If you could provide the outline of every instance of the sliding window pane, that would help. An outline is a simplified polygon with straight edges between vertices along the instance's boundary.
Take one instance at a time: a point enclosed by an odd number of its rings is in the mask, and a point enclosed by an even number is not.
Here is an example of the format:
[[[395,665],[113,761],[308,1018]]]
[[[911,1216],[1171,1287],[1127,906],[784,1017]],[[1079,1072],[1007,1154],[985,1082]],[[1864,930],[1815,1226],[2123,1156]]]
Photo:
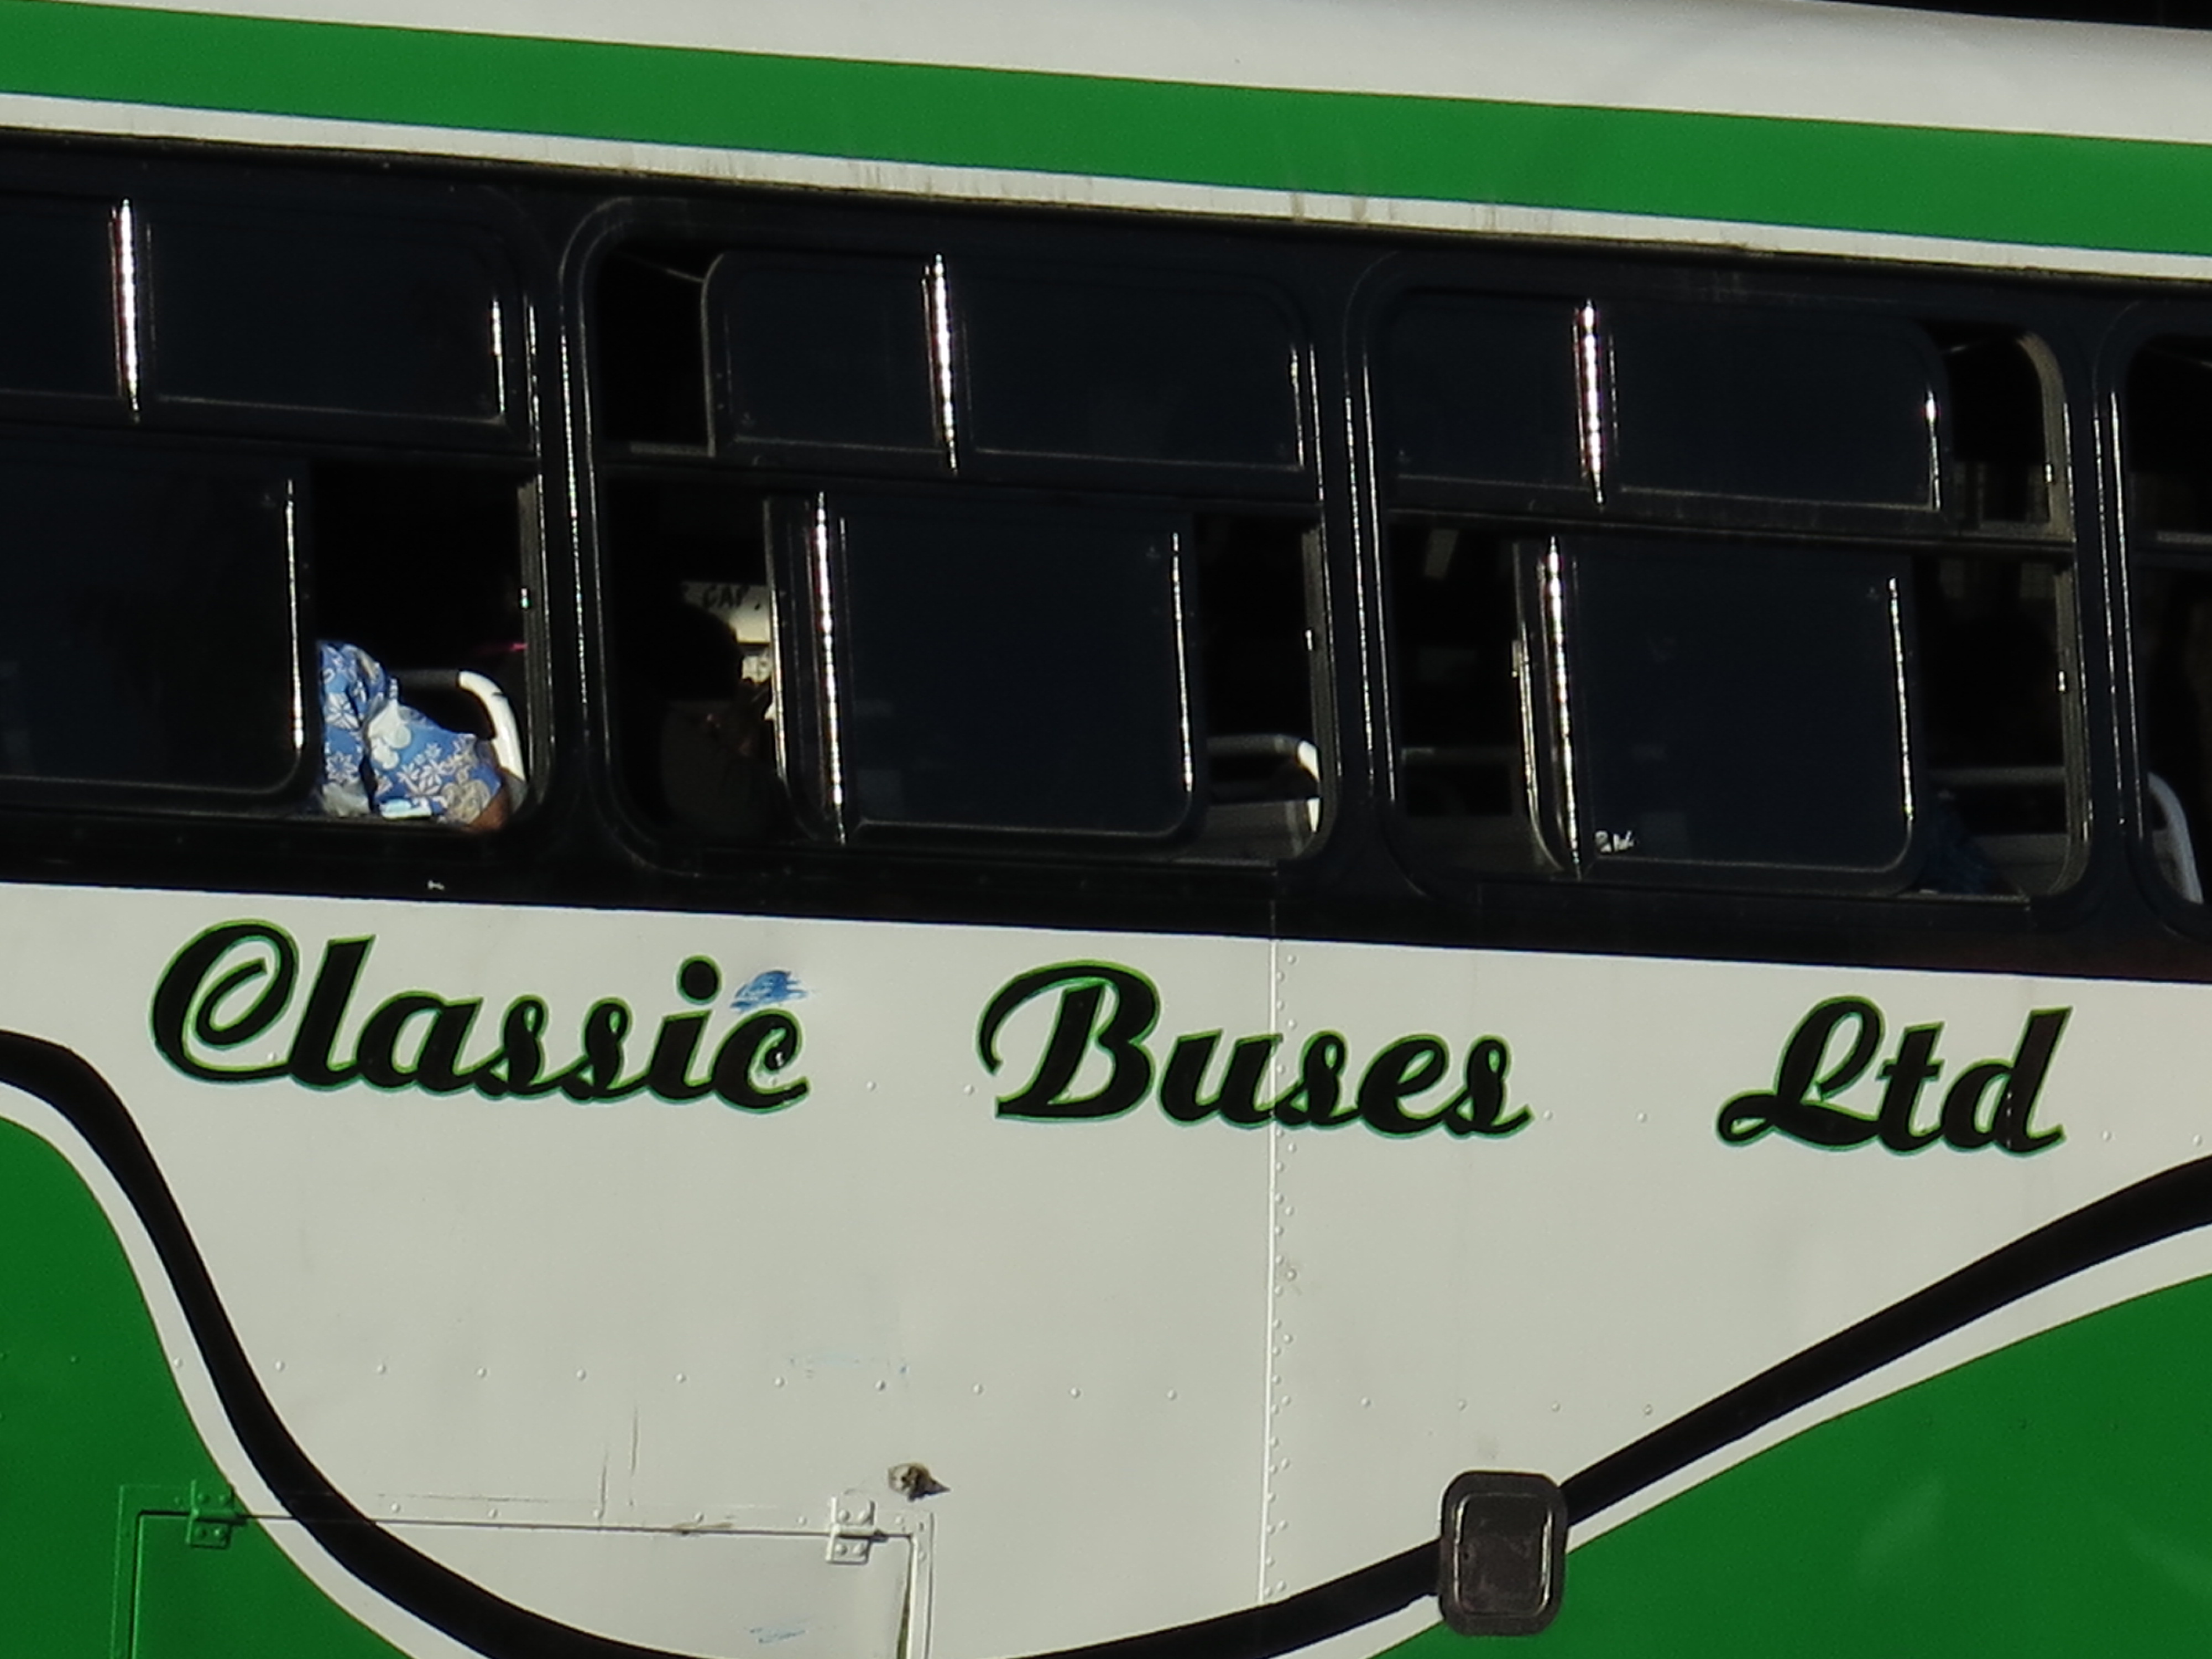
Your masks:
[[[301,719],[289,486],[278,472],[210,462],[17,451],[0,459],[0,777],[269,793],[283,788],[298,768]]]
[[[1290,469],[1301,465],[1297,342],[1288,313],[1267,295],[1254,290],[1079,283],[986,275],[970,277],[955,288],[966,340],[969,403],[962,417],[976,450],[991,453]]]
[[[501,362],[511,301],[490,258],[471,240],[426,226],[296,217],[270,222],[156,216],[150,230],[154,386],[164,398],[453,421],[498,421],[504,407]]]
[[[1571,690],[1570,742],[1585,856],[1601,867],[1657,861],[1881,872],[1899,866],[1911,838],[1902,616],[1909,576],[1904,559],[1866,554],[1590,540],[1559,544],[1572,583],[1563,642]]]
[[[720,337],[724,437],[731,445],[787,444],[925,452],[941,450],[939,377],[932,338],[929,272],[921,261],[765,259],[730,256],[718,262],[708,283],[708,303]]]
[[[119,388],[112,208],[106,204],[16,199],[0,201],[0,391],[117,398]]]
[[[854,825],[939,827],[1164,838],[1181,831],[1193,817],[1195,779],[1182,636],[1180,565],[1188,528],[1175,519],[1103,512],[849,501],[832,505],[838,543],[830,659],[843,810]]]
[[[1565,302],[1420,295],[1402,307],[1389,329],[1380,386],[1390,460],[1401,477],[1560,487],[1578,485],[1582,477],[1576,307]]]
[[[1606,307],[1601,317],[1612,372],[1612,434],[1605,477],[1623,489],[1824,504],[1856,504],[1931,509],[1936,505],[1936,421],[1945,390],[1941,360],[1926,332],[1910,321],[1669,307]]]
[[[2123,409],[2132,528],[2212,544],[2212,339],[2170,337],[2152,341],[2138,353],[2129,370]]]

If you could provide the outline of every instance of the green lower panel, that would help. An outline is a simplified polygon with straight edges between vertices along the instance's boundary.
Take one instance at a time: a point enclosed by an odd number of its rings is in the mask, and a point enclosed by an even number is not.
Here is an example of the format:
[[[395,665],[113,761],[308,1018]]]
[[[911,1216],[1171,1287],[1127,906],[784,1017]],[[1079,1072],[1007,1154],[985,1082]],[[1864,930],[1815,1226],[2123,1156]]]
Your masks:
[[[134,1580],[127,1594],[130,1620],[122,1652],[130,1659],[212,1659],[212,1656],[280,1659],[392,1659],[393,1650],[330,1605],[300,1574],[264,1530],[249,1523],[234,1530],[224,1548],[203,1547],[191,1542],[186,1516],[148,1514],[138,1520]]]
[[[2195,1653],[2212,1637],[2212,1280],[2199,1280],[2136,1300],[2032,1339],[1814,1428],[1702,1484],[1573,1553],[1563,1614],[1548,1632],[1510,1645],[1549,1658],[1943,1659],[1985,1652],[2026,1659]],[[230,1529],[224,1547],[206,1547],[175,1502],[125,1503],[125,1488],[217,1492],[222,1480],[183,1409],[131,1272],[103,1213],[57,1152],[19,1127],[0,1121],[0,1651],[52,1659],[394,1659],[394,1650],[321,1595],[258,1527]],[[1444,1659],[1467,1644],[1436,1628],[1395,1649],[1398,1659]]]
[[[1538,1659],[1631,1659],[1660,1655],[1717,1659],[1952,1659],[1985,1653],[2011,1659],[2166,1659],[2212,1646],[2212,1280],[2198,1280],[2128,1303],[2029,1340],[1813,1429],[1667,1502],[1571,1553],[1561,1616],[1544,1635],[1486,1645]],[[1443,1659],[1471,1645],[1437,1626],[1395,1650],[1397,1659]]]
[[[132,1273],[107,1221],[71,1168],[49,1145],[17,1126],[0,1121],[0,1653],[52,1659],[394,1659],[395,1651],[326,1599],[257,1526],[228,1528],[224,1547],[193,1546],[185,1516],[137,1514],[125,1488],[219,1491],[223,1482],[184,1410]]]

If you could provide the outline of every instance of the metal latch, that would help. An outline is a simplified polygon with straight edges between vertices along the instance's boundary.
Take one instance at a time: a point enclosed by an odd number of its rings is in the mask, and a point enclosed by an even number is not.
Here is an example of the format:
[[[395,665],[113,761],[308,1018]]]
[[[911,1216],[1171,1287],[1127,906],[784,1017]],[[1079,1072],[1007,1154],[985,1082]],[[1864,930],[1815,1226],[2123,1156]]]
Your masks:
[[[876,1524],[876,1511],[873,1501],[858,1493],[848,1493],[832,1498],[829,1506],[830,1521],[826,1561],[834,1564],[864,1564],[869,1559],[872,1547],[880,1535]]]
[[[1548,1626],[1559,1609],[1570,1517],[1562,1490],[1545,1475],[1524,1473],[1476,1471],[1461,1474],[1447,1490],[1443,1504],[1437,1591],[1444,1621],[1454,1632],[1465,1636],[1534,1635]]]

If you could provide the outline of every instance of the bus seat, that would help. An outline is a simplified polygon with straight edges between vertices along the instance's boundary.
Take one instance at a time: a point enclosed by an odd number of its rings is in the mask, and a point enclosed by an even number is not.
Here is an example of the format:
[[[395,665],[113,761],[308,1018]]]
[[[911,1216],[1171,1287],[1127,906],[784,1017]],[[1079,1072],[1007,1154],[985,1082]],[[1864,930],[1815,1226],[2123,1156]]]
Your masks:
[[[451,706],[466,709],[471,718],[465,722],[475,735],[488,740],[500,769],[507,775],[514,801],[519,805],[526,795],[526,769],[519,726],[505,693],[489,676],[471,670],[427,669],[403,671],[396,674],[404,698],[433,701],[442,693]],[[441,710],[425,707],[424,712],[437,719]]]
[[[2162,875],[2177,893],[2191,904],[2203,902],[2203,890],[2186,814],[2177,793],[2159,774],[2145,773],[2146,791],[2157,820],[2150,836],[2153,851]]]
[[[2049,763],[1959,765],[1930,769],[1926,780],[1937,789],[1951,795],[1970,839],[2017,893],[2032,896],[2051,893],[2063,884],[2074,866],[2077,841],[2065,830],[2021,829],[2015,819],[2008,828],[2004,797],[2042,797],[2045,810],[2064,818],[2068,775],[2063,765]]]
[[[1310,807],[1310,828],[1318,828],[1321,787],[1319,750],[1312,740],[1285,733],[1247,733],[1212,736],[1206,744],[1209,766],[1215,771],[1214,799],[1218,804],[1258,799],[1304,800]]]
[[[1212,786],[1200,835],[1186,855],[1205,860],[1274,860],[1297,856],[1319,828],[1322,808],[1319,750],[1310,739],[1287,733],[1242,733],[1211,737],[1206,745]]]

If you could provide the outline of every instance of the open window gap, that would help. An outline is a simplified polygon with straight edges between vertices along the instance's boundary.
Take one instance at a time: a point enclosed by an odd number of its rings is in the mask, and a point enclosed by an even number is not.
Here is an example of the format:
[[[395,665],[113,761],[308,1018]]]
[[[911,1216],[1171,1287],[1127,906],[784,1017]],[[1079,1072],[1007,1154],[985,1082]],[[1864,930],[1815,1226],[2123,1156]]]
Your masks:
[[[704,452],[709,442],[703,295],[710,255],[678,248],[627,248],[610,258],[599,272],[591,313],[598,398],[595,410],[600,441],[647,451]]]

